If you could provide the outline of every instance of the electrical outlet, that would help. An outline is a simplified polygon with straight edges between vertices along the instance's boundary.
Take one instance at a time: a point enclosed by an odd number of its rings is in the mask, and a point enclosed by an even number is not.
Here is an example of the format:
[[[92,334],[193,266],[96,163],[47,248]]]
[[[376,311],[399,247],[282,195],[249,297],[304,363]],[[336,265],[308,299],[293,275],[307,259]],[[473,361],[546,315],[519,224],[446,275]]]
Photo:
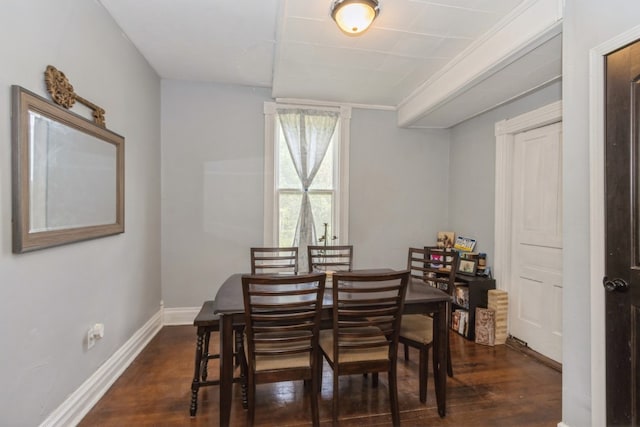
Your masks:
[[[95,340],[94,328],[92,327],[90,328],[89,329],[87,335],[87,350],[91,349],[95,344]]]
[[[104,337],[104,324],[100,323],[96,323],[93,328],[94,332],[94,337],[95,335],[96,339],[100,339]]]

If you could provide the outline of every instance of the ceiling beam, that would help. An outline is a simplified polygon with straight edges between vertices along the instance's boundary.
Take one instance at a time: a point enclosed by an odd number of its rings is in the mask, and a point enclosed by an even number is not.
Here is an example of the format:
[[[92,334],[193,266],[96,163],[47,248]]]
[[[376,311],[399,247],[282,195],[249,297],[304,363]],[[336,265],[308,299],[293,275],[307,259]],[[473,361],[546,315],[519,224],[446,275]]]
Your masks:
[[[480,83],[503,68],[527,54],[562,31],[562,0],[530,0],[522,3],[482,38],[473,43],[439,72],[419,87],[398,105],[398,127],[408,127]]]

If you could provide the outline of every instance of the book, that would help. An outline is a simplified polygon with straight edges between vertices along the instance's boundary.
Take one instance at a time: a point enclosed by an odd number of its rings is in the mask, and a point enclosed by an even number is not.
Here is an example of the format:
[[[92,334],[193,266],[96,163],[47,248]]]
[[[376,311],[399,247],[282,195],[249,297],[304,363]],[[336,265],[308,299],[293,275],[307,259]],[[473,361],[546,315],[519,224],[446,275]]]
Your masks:
[[[468,327],[468,312],[464,310],[456,310],[460,312],[459,317],[458,333],[459,333],[466,336],[467,335]]]
[[[474,249],[476,244],[476,240],[475,239],[459,236],[458,236],[455,241],[454,248],[460,251],[467,252],[472,252]]]
[[[458,305],[465,308],[469,308],[469,290],[468,286],[464,285],[462,286],[456,286],[455,289],[454,302]]]
[[[430,256],[430,260],[435,261],[437,262],[431,262],[431,268],[443,268],[443,264],[442,263],[443,259],[443,255],[431,254]]]
[[[452,314],[451,330],[452,329],[456,331],[457,331],[459,327],[460,316],[460,312],[459,310],[455,310]]]

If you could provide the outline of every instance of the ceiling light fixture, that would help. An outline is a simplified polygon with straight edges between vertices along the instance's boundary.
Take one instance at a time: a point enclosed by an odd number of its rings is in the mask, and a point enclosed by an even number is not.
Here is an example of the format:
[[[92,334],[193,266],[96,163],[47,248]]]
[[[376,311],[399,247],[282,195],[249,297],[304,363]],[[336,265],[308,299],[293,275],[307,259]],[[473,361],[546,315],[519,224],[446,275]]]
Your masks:
[[[333,4],[331,10],[331,15],[338,26],[345,34],[352,36],[359,35],[366,31],[379,13],[378,0],[336,0]]]

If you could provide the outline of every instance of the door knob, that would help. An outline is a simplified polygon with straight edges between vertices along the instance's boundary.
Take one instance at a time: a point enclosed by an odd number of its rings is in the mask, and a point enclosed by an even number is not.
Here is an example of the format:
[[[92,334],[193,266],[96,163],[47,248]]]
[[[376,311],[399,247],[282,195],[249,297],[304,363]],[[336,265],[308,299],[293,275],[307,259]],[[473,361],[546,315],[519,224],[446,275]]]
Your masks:
[[[603,285],[606,291],[611,292],[624,292],[628,290],[629,284],[625,280],[618,278],[610,280],[605,276],[603,279]]]

